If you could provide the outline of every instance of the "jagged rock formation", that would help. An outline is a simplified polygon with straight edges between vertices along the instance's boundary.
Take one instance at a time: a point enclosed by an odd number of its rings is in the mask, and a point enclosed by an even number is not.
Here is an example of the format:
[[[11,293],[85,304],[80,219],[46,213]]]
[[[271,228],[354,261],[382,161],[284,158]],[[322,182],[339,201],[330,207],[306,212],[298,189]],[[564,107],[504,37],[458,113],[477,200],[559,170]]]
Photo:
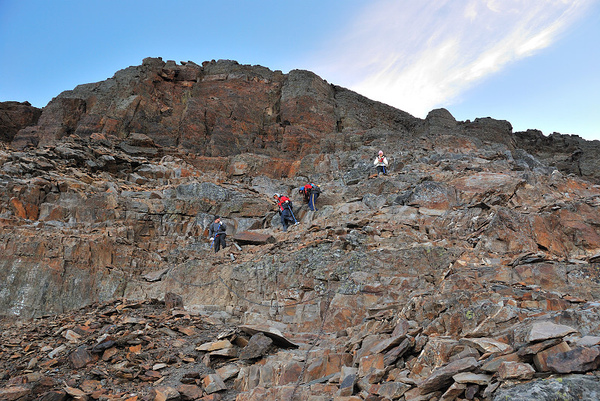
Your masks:
[[[564,173],[544,160],[561,160],[547,147],[537,148],[526,140],[533,134],[513,135],[510,123],[487,118],[458,123],[447,110],[433,110],[424,121],[325,82],[310,72],[296,71],[286,74],[224,61],[182,65],[149,58],[140,66],[120,71],[112,79],[61,94],[45,108],[37,124],[25,128],[0,149],[0,282],[0,306],[6,317],[0,365],[1,399],[124,398],[161,399],[402,400],[504,399],[508,395],[559,392],[585,399],[597,389],[589,379],[598,374],[600,323],[597,300],[600,295],[600,186],[575,174]],[[283,234],[271,197],[274,192],[290,194],[299,224]],[[217,255],[208,250],[207,227],[216,213],[228,224],[229,246]],[[308,211],[296,189],[308,181],[317,181],[323,189],[316,212]],[[372,160],[379,149],[384,149],[392,162],[388,176],[374,176]],[[14,316],[38,320],[11,324]]]
[[[201,66],[192,62],[164,62],[159,58],[146,58],[140,66],[133,66],[117,72],[113,78],[101,82],[81,85],[73,90],[61,93],[41,111],[26,103],[6,102],[0,104],[0,141],[10,142],[17,148],[42,145],[71,134],[86,138],[95,133],[114,136],[123,139],[134,133],[144,133],[160,146],[173,147],[199,155],[220,158],[248,153],[272,157],[261,173],[279,177],[296,175],[296,166],[288,160],[316,153],[328,153],[351,150],[359,143],[370,143],[373,130],[392,130],[396,136],[414,138],[426,134],[443,138],[466,137],[479,139],[487,143],[502,143],[513,149],[522,149],[566,174],[571,172],[599,183],[598,141],[591,142],[574,135],[553,134],[547,138],[535,130],[513,133],[509,122],[480,117],[474,121],[458,122],[445,110],[433,110],[426,120],[417,119],[407,113],[368,99],[344,88],[329,84],[310,72],[296,69],[286,74],[259,66],[250,66],[227,60],[204,62]],[[223,168],[222,160],[212,167]],[[245,164],[243,160],[233,164]]]
[[[600,141],[587,141],[575,135],[563,135],[556,133],[546,137],[540,131],[534,130],[527,130],[529,131],[515,133],[518,147],[534,155],[545,162],[546,164],[555,166],[561,171],[567,174],[575,174],[586,178],[597,183],[600,182],[600,161],[597,156],[600,149]]]
[[[28,102],[21,103],[19,102],[10,101],[8,102],[0,102],[0,142],[11,142],[16,134],[22,129],[36,124],[41,114],[42,110],[34,107]]]

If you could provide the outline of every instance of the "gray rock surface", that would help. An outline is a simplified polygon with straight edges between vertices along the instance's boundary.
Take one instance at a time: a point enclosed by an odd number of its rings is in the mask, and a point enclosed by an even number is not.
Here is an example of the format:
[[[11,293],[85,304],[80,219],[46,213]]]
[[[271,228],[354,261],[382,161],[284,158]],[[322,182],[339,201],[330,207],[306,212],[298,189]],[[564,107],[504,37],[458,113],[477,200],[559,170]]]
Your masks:
[[[559,378],[540,379],[527,383],[503,386],[498,389],[492,399],[494,401],[508,400],[521,401],[553,401],[559,399],[572,401],[579,400],[584,400],[588,401],[597,400],[600,396],[600,382],[597,378],[578,375],[572,375]]]

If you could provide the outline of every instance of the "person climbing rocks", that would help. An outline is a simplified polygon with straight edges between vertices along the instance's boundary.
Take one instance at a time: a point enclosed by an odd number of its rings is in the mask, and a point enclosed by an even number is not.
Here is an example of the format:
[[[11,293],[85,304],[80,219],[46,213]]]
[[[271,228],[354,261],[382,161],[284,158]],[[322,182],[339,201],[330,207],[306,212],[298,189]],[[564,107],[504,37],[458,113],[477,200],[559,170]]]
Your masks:
[[[316,205],[316,201],[321,193],[321,190],[319,185],[313,183],[309,183],[304,186],[299,188],[299,193],[303,194],[305,203],[308,203],[308,206],[311,211],[317,211]]]
[[[226,226],[221,220],[220,216],[214,216],[214,221],[209,227],[209,234],[210,240],[214,242],[214,250],[216,254],[221,248],[226,248],[226,240],[225,242],[226,234]]]
[[[293,213],[293,205],[291,201],[287,196],[276,193],[273,196],[276,200],[278,206],[279,212],[281,219],[281,223],[283,227],[283,231],[286,232],[289,225],[294,224],[298,224]]]
[[[376,166],[378,176],[381,172],[382,173],[387,176],[388,165],[388,161],[382,150],[380,150],[377,157],[376,157],[374,161],[374,165]]]

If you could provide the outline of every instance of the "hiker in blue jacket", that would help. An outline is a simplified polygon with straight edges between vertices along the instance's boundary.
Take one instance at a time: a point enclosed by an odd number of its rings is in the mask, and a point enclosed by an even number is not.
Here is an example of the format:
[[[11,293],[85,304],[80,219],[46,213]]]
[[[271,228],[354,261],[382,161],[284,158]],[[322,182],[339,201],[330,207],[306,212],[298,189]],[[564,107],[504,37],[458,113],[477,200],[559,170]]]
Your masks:
[[[226,235],[226,225],[221,222],[220,216],[215,216],[214,221],[209,228],[209,236],[212,241],[214,241],[214,249],[215,253],[219,251],[221,247],[224,248],[226,247],[226,243],[225,239]]]

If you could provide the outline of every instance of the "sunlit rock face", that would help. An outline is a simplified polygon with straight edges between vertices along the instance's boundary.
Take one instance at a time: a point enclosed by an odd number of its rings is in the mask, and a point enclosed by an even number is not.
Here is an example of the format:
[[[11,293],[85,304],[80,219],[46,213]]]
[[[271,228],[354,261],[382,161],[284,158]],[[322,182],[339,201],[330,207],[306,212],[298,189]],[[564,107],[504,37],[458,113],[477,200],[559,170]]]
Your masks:
[[[536,373],[573,375],[559,387],[576,395],[568,383],[579,383],[598,370],[600,274],[600,189],[588,175],[570,172],[573,165],[548,163],[563,157],[542,139],[540,148],[528,140],[535,133],[513,134],[509,122],[485,118],[469,122],[456,121],[446,109],[434,110],[423,120],[326,82],[308,71],[274,72],[259,66],[243,66],[231,61],[179,64],[146,58],[142,65],[123,70],[107,81],[83,85],[57,96],[44,110],[40,118],[0,145],[0,310],[5,318],[40,318],[32,344],[10,339],[13,351],[0,354],[0,380],[12,380],[0,391],[8,397],[38,397],[41,386],[53,386],[50,379],[34,386],[38,376],[18,379],[13,366],[44,372],[64,356],[83,379],[96,380],[99,371],[128,382],[128,393],[150,394],[149,382],[162,379],[170,387],[153,389],[155,397],[178,393],[192,399],[215,393],[242,400],[321,396],[424,399],[460,397],[486,399],[515,392],[510,387],[515,381],[531,383],[524,391],[537,391]],[[227,226],[227,246],[216,254],[209,246],[208,228],[217,214]],[[289,195],[297,224],[283,232],[274,193]],[[310,181],[321,185],[316,212],[310,211],[297,189]],[[119,363],[144,351],[144,372],[133,373]],[[372,161],[381,149],[390,161],[388,175],[377,175]],[[203,368],[178,384],[191,360]],[[28,355],[42,343],[49,348],[33,363]],[[107,332],[115,340],[104,349],[93,348]],[[9,327],[6,338],[28,338]],[[98,397],[115,395],[106,384]],[[72,381],[68,390],[75,394],[80,383]]]

